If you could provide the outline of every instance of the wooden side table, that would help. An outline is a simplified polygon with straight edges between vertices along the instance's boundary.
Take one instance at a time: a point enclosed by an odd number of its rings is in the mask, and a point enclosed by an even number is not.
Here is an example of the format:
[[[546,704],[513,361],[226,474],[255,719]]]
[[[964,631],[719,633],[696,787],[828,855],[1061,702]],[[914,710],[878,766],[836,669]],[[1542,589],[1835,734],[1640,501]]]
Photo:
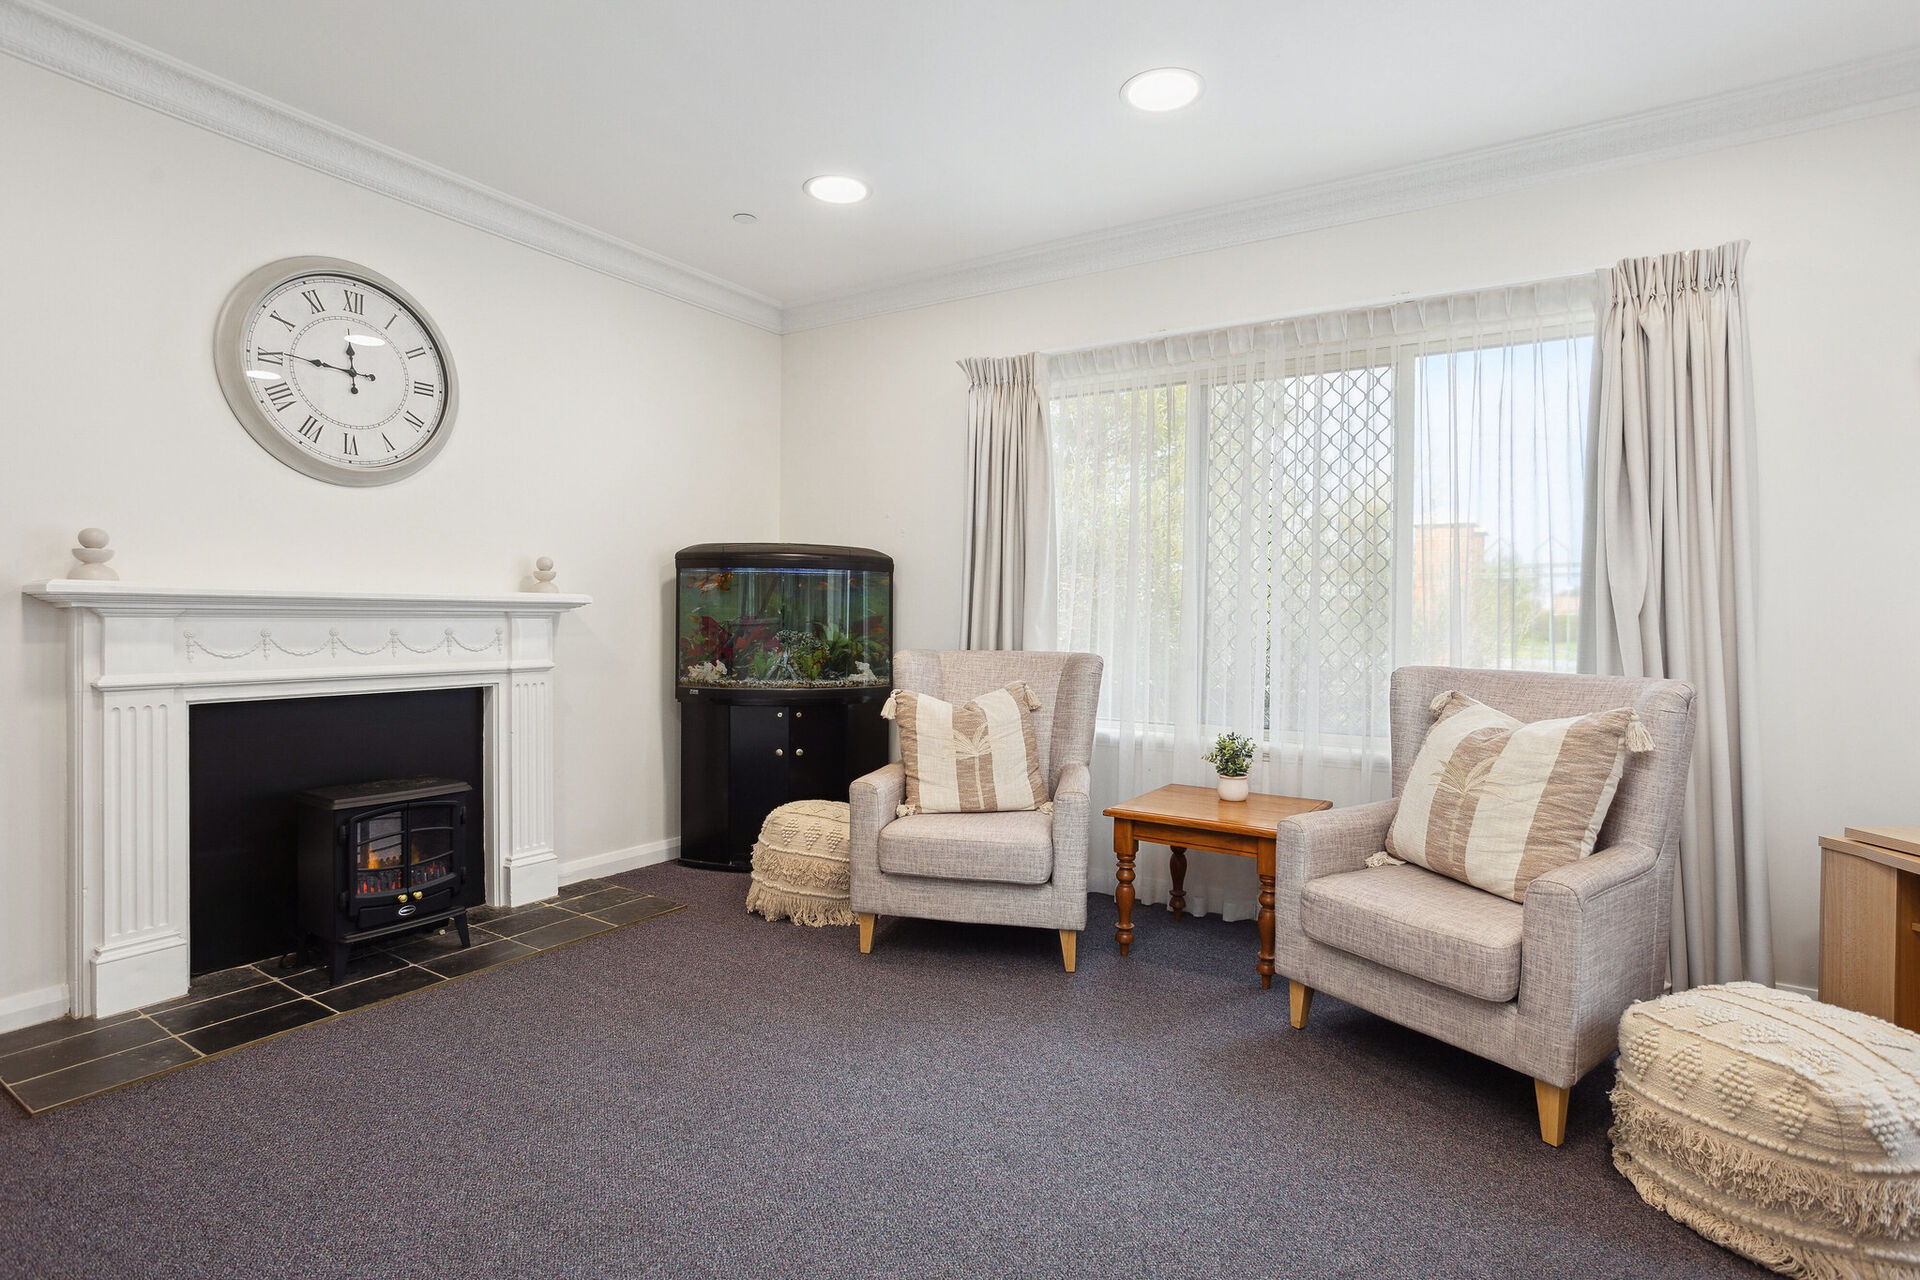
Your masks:
[[[1920,1030],[1920,827],[1847,828],[1844,837],[1822,836],[1819,841],[1823,857],[1821,907],[1819,996],[1822,1001],[1870,1014],[1912,1030]]]
[[[1169,907],[1177,921],[1185,909],[1184,878],[1188,848],[1254,858],[1260,882],[1258,925],[1260,946],[1257,968],[1263,988],[1270,988],[1274,972],[1274,934],[1275,842],[1278,823],[1286,818],[1332,807],[1329,801],[1253,793],[1243,802],[1222,801],[1214,788],[1172,784],[1103,811],[1114,820],[1114,847],[1118,862],[1116,894],[1118,917],[1115,936],[1123,956],[1128,954],[1133,938],[1132,920],[1136,853],[1141,841],[1169,845],[1172,888]]]

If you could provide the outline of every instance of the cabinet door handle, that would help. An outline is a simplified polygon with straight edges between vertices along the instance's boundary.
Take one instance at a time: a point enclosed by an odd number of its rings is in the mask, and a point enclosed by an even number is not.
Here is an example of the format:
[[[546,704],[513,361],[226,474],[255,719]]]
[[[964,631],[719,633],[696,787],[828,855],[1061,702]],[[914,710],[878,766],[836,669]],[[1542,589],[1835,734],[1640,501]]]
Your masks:
[[[775,748],[775,756],[784,756],[784,750],[780,748]]]
[[[796,748],[794,754],[796,757],[800,757],[804,755],[804,749],[800,748]]]
[[[776,714],[776,718],[785,718],[785,711],[778,711]]]
[[[798,710],[794,711],[794,718],[797,719],[802,717],[802,712]]]

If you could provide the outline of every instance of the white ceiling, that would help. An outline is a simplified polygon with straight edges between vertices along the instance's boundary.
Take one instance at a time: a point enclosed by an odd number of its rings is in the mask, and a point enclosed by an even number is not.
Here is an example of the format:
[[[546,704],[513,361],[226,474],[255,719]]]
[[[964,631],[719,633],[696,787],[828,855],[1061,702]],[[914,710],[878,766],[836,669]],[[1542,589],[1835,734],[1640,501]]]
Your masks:
[[[982,0],[941,4],[903,0],[332,0],[326,4],[224,0],[58,0],[60,9],[315,117],[793,307],[1052,241],[1239,202],[1674,104],[1920,46],[1920,2],[1910,0],[1320,0]],[[1116,93],[1130,73],[1168,63],[1198,69],[1208,87],[1194,108],[1155,118],[1125,108]],[[824,207],[800,193],[806,177],[847,172],[870,182],[874,196],[860,206]]]

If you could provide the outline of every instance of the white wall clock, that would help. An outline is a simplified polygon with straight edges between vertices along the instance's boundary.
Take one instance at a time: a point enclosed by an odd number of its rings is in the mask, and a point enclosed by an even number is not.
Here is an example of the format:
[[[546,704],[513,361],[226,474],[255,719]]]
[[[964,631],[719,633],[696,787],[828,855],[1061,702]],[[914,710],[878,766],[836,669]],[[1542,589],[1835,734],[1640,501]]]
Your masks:
[[[227,298],[215,326],[214,357],[219,384],[235,416],[260,445],[285,464],[323,481],[352,485],[386,484],[420,469],[446,444],[458,404],[453,362],[439,329],[414,299],[390,279],[356,264],[332,258],[298,257],[273,262],[247,275]]]

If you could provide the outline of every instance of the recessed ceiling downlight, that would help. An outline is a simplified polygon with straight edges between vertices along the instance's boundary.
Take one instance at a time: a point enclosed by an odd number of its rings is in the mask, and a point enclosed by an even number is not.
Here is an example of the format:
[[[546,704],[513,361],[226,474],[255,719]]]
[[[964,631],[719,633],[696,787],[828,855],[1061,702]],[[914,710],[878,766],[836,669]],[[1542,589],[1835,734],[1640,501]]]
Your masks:
[[[814,198],[830,204],[852,204],[867,199],[870,190],[864,182],[852,177],[837,175],[821,175],[809,179],[803,186],[804,191]]]
[[[1197,73],[1183,68],[1167,67],[1144,71],[1127,80],[1121,90],[1122,99],[1137,109],[1149,112],[1168,112],[1187,107],[1201,95],[1202,81]]]

